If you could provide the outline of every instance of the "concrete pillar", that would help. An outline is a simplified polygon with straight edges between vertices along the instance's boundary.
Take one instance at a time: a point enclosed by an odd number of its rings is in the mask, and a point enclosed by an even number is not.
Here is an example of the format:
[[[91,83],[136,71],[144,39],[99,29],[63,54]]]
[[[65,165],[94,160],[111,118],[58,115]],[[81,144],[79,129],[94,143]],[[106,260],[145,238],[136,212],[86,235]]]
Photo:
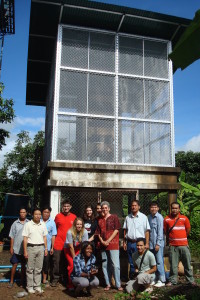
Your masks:
[[[168,202],[169,210],[171,213],[171,203],[176,202],[177,202],[177,191],[170,191],[168,194]]]
[[[58,189],[54,189],[50,191],[50,207],[52,208],[51,217],[53,219],[54,219],[56,215],[60,212],[60,207],[61,191]]]

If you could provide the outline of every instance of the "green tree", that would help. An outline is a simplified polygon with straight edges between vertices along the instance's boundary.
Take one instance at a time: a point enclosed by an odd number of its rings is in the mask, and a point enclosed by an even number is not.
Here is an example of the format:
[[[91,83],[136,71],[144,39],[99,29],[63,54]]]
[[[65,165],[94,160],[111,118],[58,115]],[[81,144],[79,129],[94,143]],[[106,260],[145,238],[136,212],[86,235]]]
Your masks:
[[[1,82],[0,84],[0,123],[3,124],[10,123],[13,121],[15,114],[14,116],[14,111],[13,107],[14,103],[12,99],[3,99],[2,95],[4,88],[4,86]],[[9,131],[6,130],[2,128],[0,128],[0,151],[5,144],[6,146],[5,139],[9,137]]]
[[[0,172],[0,182],[4,183],[6,192],[20,192],[28,195],[34,200],[35,204],[40,200],[40,191],[38,182],[40,174],[42,154],[44,145],[44,132],[40,131],[35,135],[34,140],[31,139],[27,131],[22,131],[18,135],[17,134],[18,138],[12,151],[5,155],[3,167]]]
[[[190,151],[186,152],[182,151],[178,151],[180,152],[177,152],[175,157],[176,161],[176,166],[181,168],[182,172],[183,170],[185,174],[185,180],[182,181],[186,182],[191,185],[195,186],[200,183],[200,152],[195,152],[197,153]]]

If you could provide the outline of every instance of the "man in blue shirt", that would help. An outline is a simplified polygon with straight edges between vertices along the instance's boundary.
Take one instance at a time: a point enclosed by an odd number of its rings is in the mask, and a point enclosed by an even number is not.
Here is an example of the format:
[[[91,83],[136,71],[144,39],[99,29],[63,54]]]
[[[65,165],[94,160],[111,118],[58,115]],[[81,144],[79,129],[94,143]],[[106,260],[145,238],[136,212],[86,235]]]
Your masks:
[[[53,250],[55,238],[56,234],[57,236],[57,231],[55,222],[50,218],[51,208],[52,207],[46,206],[42,209],[42,219],[46,226],[48,232],[47,239],[47,245],[48,255],[46,256],[44,256],[43,268],[42,272],[43,276],[43,285],[44,283],[46,287],[49,286],[48,281],[48,272],[50,263],[50,259],[53,254]]]
[[[156,278],[157,283],[153,282],[152,284],[156,287],[160,287],[165,286],[165,282],[166,280],[165,276],[164,263],[163,252],[164,248],[164,244],[163,223],[163,219],[162,214],[158,213],[159,209],[158,203],[154,201],[150,205],[150,214],[148,217],[149,223],[151,228],[150,235],[149,246],[150,250],[154,253],[156,260],[157,265]]]
[[[25,224],[30,221],[26,218],[27,216],[27,212],[26,208],[22,207],[24,208],[20,208],[19,213],[19,218],[12,224],[9,235],[10,239],[10,252],[12,256],[10,260],[11,264],[12,264],[11,275],[10,284],[9,282],[8,288],[12,288],[14,283],[14,277],[18,263],[21,263],[21,285],[23,285],[25,278],[25,271],[26,261],[23,254],[24,253],[23,248],[23,239],[22,232]]]

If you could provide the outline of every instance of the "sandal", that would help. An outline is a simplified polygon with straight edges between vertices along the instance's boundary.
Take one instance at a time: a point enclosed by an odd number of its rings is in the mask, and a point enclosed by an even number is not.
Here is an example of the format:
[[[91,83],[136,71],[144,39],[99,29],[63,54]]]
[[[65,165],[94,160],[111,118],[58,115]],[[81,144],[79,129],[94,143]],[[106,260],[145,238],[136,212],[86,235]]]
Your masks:
[[[117,288],[118,291],[122,291],[125,290],[121,287]]]
[[[9,283],[7,287],[8,288],[13,288],[14,284],[15,283]]]
[[[104,289],[104,291],[109,291],[111,288],[111,286],[106,286]]]
[[[48,281],[47,281],[42,284],[46,287],[49,287],[50,286]]]

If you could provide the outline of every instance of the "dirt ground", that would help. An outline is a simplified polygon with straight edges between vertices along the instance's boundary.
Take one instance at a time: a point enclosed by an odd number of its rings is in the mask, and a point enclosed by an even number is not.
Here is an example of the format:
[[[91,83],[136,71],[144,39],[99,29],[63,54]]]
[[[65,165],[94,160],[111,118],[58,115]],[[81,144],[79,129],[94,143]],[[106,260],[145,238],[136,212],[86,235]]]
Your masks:
[[[197,287],[192,287],[188,286],[182,278],[180,280],[180,284],[176,286],[172,287],[165,287],[158,289],[154,288],[154,290],[151,294],[151,299],[159,299],[168,300],[172,297],[176,295],[186,295],[185,299],[190,300],[200,300],[200,285]],[[70,299],[75,299],[73,293],[68,291],[65,286],[59,284],[59,286],[55,288],[49,287],[44,289],[44,293],[40,295],[29,295],[23,298],[24,299],[32,300],[47,299],[57,300]],[[116,289],[112,289],[106,293],[101,285],[99,288],[92,290],[93,299],[102,300],[110,300],[114,299],[125,300],[129,300],[121,292],[121,298]],[[20,287],[15,283],[12,289],[7,289],[8,283],[0,283],[0,300],[6,299],[7,300],[16,298],[16,294],[19,292],[26,290]],[[10,265],[10,255],[8,250],[4,250],[0,255],[0,265]],[[9,273],[3,274],[0,269],[0,278],[9,278]],[[198,283],[200,283],[200,275],[196,275],[195,278]],[[86,297],[81,298],[84,300],[89,299]],[[121,283],[123,287],[126,283]],[[144,300],[148,298],[142,298]]]

